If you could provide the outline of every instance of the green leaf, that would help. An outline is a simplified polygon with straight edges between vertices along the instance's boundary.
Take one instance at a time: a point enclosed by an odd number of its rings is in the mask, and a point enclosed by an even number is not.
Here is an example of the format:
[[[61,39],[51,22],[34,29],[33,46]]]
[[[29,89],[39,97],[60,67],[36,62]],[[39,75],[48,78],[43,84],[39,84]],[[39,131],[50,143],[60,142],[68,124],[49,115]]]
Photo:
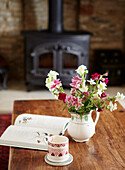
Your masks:
[[[66,105],[63,109],[63,112],[65,110],[67,106]]]

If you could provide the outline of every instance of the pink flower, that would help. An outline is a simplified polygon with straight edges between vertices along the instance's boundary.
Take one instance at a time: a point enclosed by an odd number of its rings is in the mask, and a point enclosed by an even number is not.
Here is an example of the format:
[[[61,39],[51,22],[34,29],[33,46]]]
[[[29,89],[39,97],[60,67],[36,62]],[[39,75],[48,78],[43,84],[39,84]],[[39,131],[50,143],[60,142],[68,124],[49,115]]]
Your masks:
[[[62,82],[58,80],[60,79],[54,79],[53,82],[54,83],[51,87],[51,89],[55,88],[57,85],[57,88],[60,84]]]
[[[83,106],[82,102],[79,102],[79,98],[77,97],[76,99],[73,95],[72,100],[72,106],[75,106],[75,109],[77,109],[81,106]]]
[[[92,80],[99,80],[101,74],[96,73],[92,75],[90,76],[92,76]]]
[[[76,91],[76,89],[75,88],[71,88],[71,92],[69,92],[73,95],[75,95]]]
[[[108,72],[107,72],[102,75],[104,76],[108,76]]]
[[[103,98],[107,97],[106,93],[102,92],[101,97],[102,98]]]
[[[64,93],[59,93],[58,99],[64,101],[62,102],[66,103],[66,94]]]
[[[102,81],[106,84],[107,84],[109,80],[107,79],[109,78],[102,78]]]
[[[78,102],[78,98],[75,98],[73,95],[72,100],[72,104],[73,106],[77,106]]]
[[[76,76],[72,79],[82,81],[82,77],[81,79],[78,75]]]
[[[80,76],[75,76],[72,80],[72,84],[71,82],[70,86],[75,88],[78,89],[80,88],[80,84],[82,84],[82,78],[78,77]]]
[[[99,107],[97,111],[100,112],[104,110],[104,107],[100,108]]]
[[[78,109],[78,107],[83,106],[82,102],[78,100],[80,99],[77,97],[76,99],[75,96],[72,95],[67,98],[68,104],[67,105],[68,107],[75,106],[75,109]]]
[[[73,97],[69,96],[67,98],[68,103],[67,106],[70,107],[72,103],[72,98]]]
[[[77,80],[72,79],[72,83],[70,83],[70,86],[75,88],[79,89],[79,84]]]
[[[86,92],[81,93],[83,94],[83,97],[82,98],[84,103],[87,97],[88,98],[87,96],[90,94]]]
[[[90,94],[88,92],[84,92],[81,94],[86,95],[88,96]]]

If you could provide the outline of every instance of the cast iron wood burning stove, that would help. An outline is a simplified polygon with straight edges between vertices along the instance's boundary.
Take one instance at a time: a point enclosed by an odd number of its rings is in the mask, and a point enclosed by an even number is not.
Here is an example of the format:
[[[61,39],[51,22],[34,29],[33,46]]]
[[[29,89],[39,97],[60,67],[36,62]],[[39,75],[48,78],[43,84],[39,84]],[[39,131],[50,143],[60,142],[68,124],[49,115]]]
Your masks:
[[[89,47],[90,37],[91,33],[87,32],[74,32],[68,31],[68,32],[63,30],[63,21],[62,23],[63,18],[62,14],[63,14],[62,8],[63,4],[62,5],[62,0],[49,0],[49,22],[48,30],[42,31],[22,31],[22,33],[25,37],[25,77],[28,91],[29,90],[31,90],[33,85],[45,85],[45,80],[49,71],[52,70],[59,72],[61,81],[62,81],[63,85],[68,86],[71,81],[71,78],[76,74],[75,70],[79,65],[83,64],[87,66],[89,69]]]

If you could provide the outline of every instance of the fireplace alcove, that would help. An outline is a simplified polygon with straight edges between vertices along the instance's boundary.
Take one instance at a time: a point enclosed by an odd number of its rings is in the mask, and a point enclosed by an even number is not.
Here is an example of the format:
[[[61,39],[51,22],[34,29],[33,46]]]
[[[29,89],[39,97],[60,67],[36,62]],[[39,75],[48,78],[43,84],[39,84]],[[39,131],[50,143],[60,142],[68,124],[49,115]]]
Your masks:
[[[46,31],[24,31],[22,32],[25,37],[25,78],[27,86],[27,91],[32,90],[32,86],[37,85],[45,86],[45,80],[49,71],[52,70],[59,72],[59,76],[63,84],[63,85],[68,86],[71,81],[71,78],[76,75],[75,70],[79,65],[83,64],[87,66],[89,69],[89,44],[90,34],[86,32],[64,32],[57,34],[58,33],[53,33],[53,34]]]

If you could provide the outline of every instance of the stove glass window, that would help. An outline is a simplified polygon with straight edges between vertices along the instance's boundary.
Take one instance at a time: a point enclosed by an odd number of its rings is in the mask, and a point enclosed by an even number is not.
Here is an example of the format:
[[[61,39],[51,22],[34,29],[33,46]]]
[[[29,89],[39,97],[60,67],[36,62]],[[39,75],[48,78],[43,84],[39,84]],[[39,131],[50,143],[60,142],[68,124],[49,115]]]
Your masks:
[[[78,57],[76,55],[67,53],[63,53],[63,57],[62,55],[63,59],[63,68],[67,69],[67,68],[71,69],[69,68],[77,68],[78,66]]]
[[[45,53],[39,56],[39,68],[48,68],[52,69],[53,67],[53,54],[51,53]]]

